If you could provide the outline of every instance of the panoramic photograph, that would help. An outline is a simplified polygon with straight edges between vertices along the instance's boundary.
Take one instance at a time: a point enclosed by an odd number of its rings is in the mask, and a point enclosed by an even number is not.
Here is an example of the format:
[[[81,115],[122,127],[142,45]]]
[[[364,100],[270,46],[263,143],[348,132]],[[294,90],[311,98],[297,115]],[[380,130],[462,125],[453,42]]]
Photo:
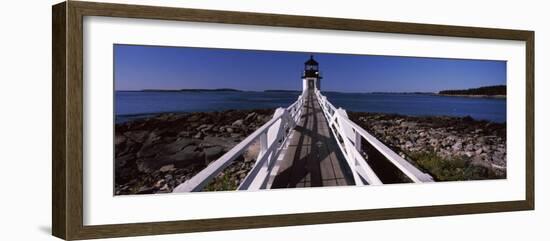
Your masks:
[[[250,191],[275,189],[353,186],[404,184],[416,185],[438,182],[506,179],[507,162],[506,155],[506,61],[301,52],[114,44],[114,195],[126,195],[246,190]]]

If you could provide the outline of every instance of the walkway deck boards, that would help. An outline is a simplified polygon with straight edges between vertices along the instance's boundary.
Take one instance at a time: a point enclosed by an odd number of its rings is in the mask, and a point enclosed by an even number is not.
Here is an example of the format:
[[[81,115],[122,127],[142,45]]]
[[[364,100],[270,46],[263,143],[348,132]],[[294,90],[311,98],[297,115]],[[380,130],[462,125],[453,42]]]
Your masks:
[[[353,185],[354,184],[344,158],[333,137],[323,113],[314,93],[311,91],[304,94],[305,101],[300,120],[295,129],[283,158],[280,162],[278,172],[274,180],[271,188],[308,187]]]

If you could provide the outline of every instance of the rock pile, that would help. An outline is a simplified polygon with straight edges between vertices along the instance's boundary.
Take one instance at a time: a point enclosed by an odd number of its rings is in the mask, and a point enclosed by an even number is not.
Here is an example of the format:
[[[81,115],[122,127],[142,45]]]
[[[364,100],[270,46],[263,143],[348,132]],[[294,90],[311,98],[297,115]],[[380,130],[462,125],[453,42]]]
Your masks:
[[[274,110],[267,109],[244,111],[234,110],[219,112],[202,112],[175,114],[176,113],[162,114],[149,118],[135,120],[115,125],[115,195],[132,194],[161,193],[170,192],[178,185],[184,182],[206,167],[210,163],[218,158],[270,119]],[[246,172],[251,168],[257,155],[256,145],[252,145],[246,153],[227,168],[208,185],[207,190],[217,190],[236,187],[244,177]]]
[[[505,176],[506,170],[506,124],[474,120],[470,117],[459,118],[453,117],[415,117],[389,114],[349,112],[350,118],[401,155],[410,157],[417,153],[428,152],[434,153],[441,158],[450,160],[455,159],[465,160],[474,165],[491,169],[499,176]]]

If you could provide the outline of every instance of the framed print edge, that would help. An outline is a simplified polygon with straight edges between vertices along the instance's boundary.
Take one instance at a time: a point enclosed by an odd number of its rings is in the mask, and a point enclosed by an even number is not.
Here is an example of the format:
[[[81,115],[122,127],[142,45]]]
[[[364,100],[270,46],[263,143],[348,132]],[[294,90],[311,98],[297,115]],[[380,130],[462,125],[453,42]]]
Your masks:
[[[67,238],[66,217],[66,202],[67,198],[66,185],[66,160],[65,156],[66,146],[65,138],[66,132],[66,85],[65,87],[66,79],[66,16],[65,12],[67,3],[63,2],[56,5],[52,6],[52,231],[53,235],[62,238]]]
[[[530,210],[534,210],[535,206],[535,170],[534,172],[535,164],[534,158],[535,152],[535,82],[534,78],[535,68],[535,31],[529,31],[525,39],[526,43],[526,161],[526,201],[528,204]]]
[[[534,191],[534,32],[530,31],[391,22],[299,16],[189,9],[102,3],[69,1],[52,6],[52,13],[52,133],[52,235],[67,240],[163,234],[300,225],[421,217],[529,210],[533,210],[535,205]],[[100,16],[191,21],[196,22],[222,23],[358,31],[480,38],[526,41],[526,187],[525,200],[481,203],[392,208],[257,216],[142,223],[84,226],[83,220],[83,49],[83,16]]]

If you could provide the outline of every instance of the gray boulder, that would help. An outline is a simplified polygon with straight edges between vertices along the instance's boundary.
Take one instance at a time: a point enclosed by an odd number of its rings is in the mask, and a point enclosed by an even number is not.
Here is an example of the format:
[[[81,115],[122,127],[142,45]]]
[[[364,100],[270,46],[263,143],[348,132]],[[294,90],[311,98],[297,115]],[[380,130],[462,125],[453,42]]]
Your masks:
[[[157,147],[158,142],[161,138],[154,133],[156,132],[151,132],[147,138],[144,142],[142,147],[137,153],[137,157],[148,157],[156,155],[158,151],[158,145]]]
[[[249,113],[245,118],[245,121],[249,122],[254,120],[256,118],[257,114],[255,112],[251,112],[253,113]]]
[[[186,147],[182,150],[168,157],[167,156],[168,161],[172,163],[177,167],[184,167],[190,164],[195,163],[202,163],[204,159],[204,152],[200,151],[197,146],[196,146],[191,145]]]
[[[244,122],[242,119],[241,119],[234,121],[232,124],[232,126],[237,127],[242,126]]]
[[[127,137],[123,135],[116,135],[115,138],[115,145],[119,145],[125,143],[127,139]]]
[[[146,131],[129,131],[122,134],[135,142],[141,143],[145,140],[149,133]]]
[[[219,146],[214,146],[204,149],[205,160],[208,162],[214,161],[215,160],[222,156],[223,152],[223,147]]]

